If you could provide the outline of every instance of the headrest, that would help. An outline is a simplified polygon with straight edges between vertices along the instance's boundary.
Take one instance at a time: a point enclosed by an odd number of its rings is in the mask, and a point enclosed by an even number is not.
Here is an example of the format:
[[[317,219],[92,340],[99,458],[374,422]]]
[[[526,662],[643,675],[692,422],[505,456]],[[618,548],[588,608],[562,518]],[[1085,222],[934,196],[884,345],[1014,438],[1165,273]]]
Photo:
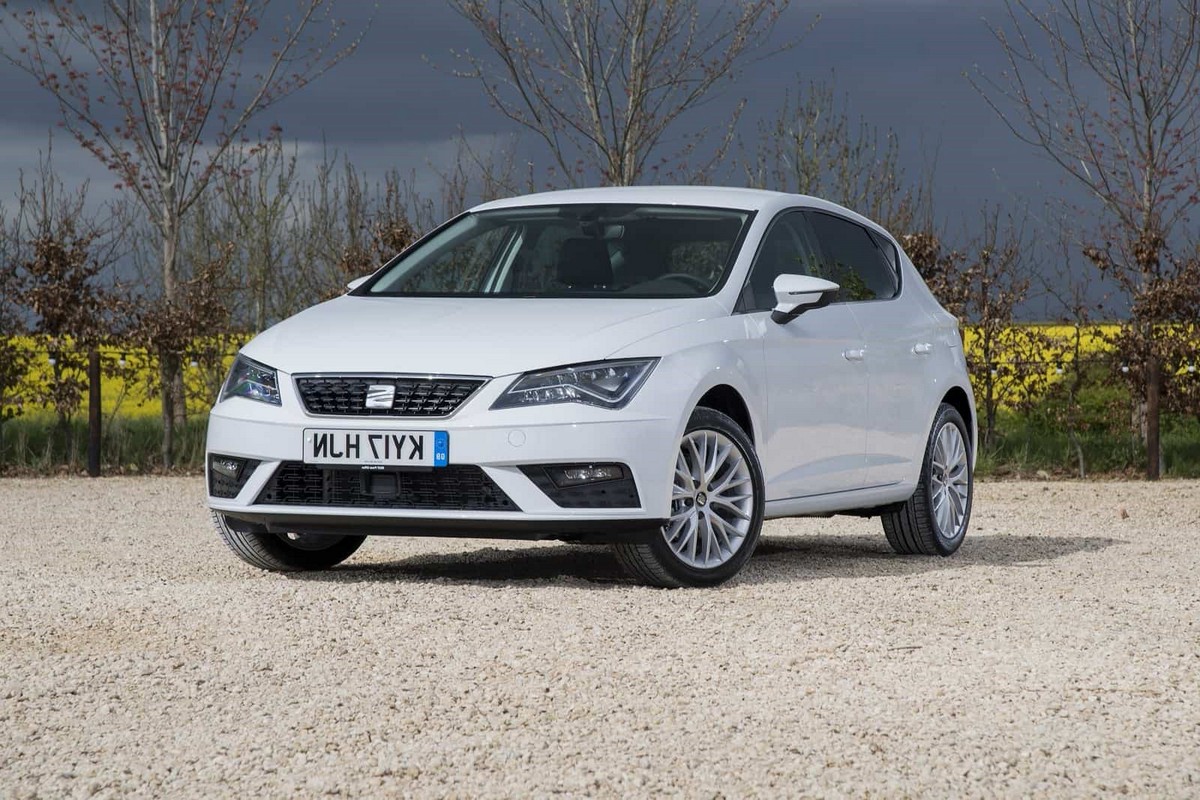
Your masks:
[[[606,241],[596,238],[577,238],[564,241],[559,251],[557,270],[557,277],[559,282],[568,286],[588,288],[607,286],[613,282],[613,274]]]

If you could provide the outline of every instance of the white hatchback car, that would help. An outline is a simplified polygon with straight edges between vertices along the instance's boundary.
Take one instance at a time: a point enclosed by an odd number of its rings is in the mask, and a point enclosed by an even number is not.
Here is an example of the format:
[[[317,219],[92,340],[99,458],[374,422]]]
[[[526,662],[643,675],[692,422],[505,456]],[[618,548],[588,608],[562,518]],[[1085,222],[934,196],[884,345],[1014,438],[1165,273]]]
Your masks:
[[[654,187],[564,191],[490,202],[449,221],[338,298],[307,310],[263,332],[243,349],[211,414],[207,445],[208,500],[220,535],[245,562],[269,570],[326,569],[349,557],[369,534],[501,537],[609,543],[634,577],[662,586],[716,585],[736,574],[753,552],[764,518],[841,514],[880,516],[889,543],[898,553],[948,555],[960,547],[970,519],[976,414],[956,319],[940,307],[893,236],[854,212],[812,197],[742,189]]]

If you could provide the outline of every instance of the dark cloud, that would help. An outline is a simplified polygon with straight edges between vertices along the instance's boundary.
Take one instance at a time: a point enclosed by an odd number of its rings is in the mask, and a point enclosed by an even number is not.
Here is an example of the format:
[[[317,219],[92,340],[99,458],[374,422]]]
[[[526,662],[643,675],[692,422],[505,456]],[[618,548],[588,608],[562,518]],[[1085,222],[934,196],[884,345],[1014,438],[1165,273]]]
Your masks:
[[[799,44],[781,55],[751,66],[735,85],[682,121],[678,133],[723,124],[739,97],[747,97],[746,130],[751,133],[755,117],[772,115],[785,91],[811,79],[831,80],[846,96],[852,113],[898,133],[908,169],[914,175],[936,159],[936,206],[948,228],[956,229],[971,221],[983,203],[1026,204],[1038,214],[1049,197],[1079,197],[1074,187],[1065,186],[1037,153],[1016,141],[965,78],[965,73],[977,68],[998,75],[1002,56],[984,20],[1003,21],[1003,0],[795,0],[778,25],[777,42],[801,39]],[[288,138],[341,151],[369,172],[394,166],[428,172],[425,163],[448,151],[444,143],[460,129],[476,137],[512,133],[513,125],[489,107],[474,81],[453,76],[454,51],[479,50],[480,43],[472,28],[441,1],[404,2],[384,0],[379,3],[344,2],[339,9],[350,31],[366,31],[358,52],[299,94],[276,106],[262,123],[279,122]],[[28,77],[5,65],[0,83],[0,155],[0,197],[11,197],[19,170],[35,164],[37,147],[57,118],[57,107]],[[63,156],[71,175],[94,177],[96,186],[111,186],[111,181],[85,157]],[[60,154],[77,147],[60,134],[55,150]]]
[[[749,99],[745,121],[771,114],[785,91],[811,79],[831,80],[847,97],[851,110],[877,126],[894,128],[914,170],[936,156],[940,177],[947,186],[947,205],[972,208],[980,200],[1008,192],[1022,195],[1043,169],[1035,155],[1014,141],[963,76],[975,63],[998,72],[999,52],[981,17],[1000,14],[1000,0],[831,0],[807,3],[796,1],[780,21],[775,35],[778,42],[800,39],[799,45],[776,57],[751,66],[735,86],[682,121],[680,131],[722,124],[740,95]],[[439,141],[452,137],[460,127],[470,134],[508,133],[514,126],[488,106],[475,82],[451,74],[456,63],[451,51],[479,50],[480,42],[470,26],[441,1],[345,3],[339,8],[349,31],[365,31],[362,45],[354,55],[300,93],[273,108],[262,123],[279,122],[289,139],[325,143],[353,157],[358,146],[374,152],[385,144]],[[0,124],[40,139],[57,118],[57,107],[30,79],[5,66],[10,79],[0,82]],[[9,161],[2,170],[9,174],[23,165]],[[1009,185],[1003,187],[994,176],[1001,169]]]

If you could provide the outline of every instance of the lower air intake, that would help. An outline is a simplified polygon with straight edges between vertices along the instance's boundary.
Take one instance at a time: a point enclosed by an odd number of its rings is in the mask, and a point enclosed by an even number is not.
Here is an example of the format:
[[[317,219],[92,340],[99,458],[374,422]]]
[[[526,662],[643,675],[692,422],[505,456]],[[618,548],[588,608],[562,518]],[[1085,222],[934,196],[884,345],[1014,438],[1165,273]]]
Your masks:
[[[455,465],[423,471],[382,471],[331,469],[299,462],[283,462],[257,497],[256,504],[269,505],[344,507],[462,511],[520,511],[519,507],[476,465]]]

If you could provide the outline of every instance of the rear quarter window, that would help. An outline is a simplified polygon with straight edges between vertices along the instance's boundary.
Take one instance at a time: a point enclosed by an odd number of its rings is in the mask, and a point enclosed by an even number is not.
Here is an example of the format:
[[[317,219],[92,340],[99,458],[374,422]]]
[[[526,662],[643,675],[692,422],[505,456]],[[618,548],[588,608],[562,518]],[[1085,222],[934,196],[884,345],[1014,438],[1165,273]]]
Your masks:
[[[875,237],[863,226],[838,216],[822,212],[809,212],[808,219],[821,248],[819,272],[818,276],[840,284],[839,300],[851,302],[893,298],[898,290],[898,276],[890,260],[877,243]]]

